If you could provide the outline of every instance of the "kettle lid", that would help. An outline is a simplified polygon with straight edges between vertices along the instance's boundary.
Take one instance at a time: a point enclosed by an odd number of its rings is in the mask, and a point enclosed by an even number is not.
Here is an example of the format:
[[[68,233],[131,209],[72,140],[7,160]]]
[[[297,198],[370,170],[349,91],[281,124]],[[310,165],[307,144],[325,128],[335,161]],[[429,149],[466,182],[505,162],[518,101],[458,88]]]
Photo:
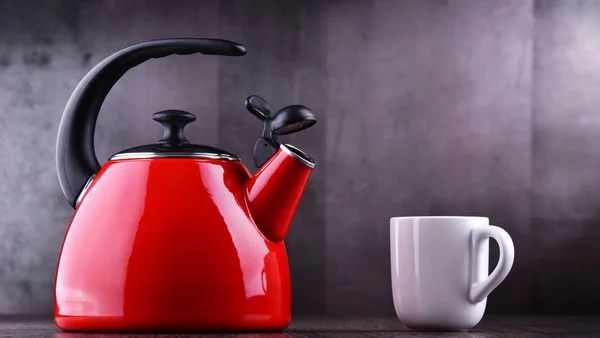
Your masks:
[[[205,145],[194,144],[189,142],[184,135],[183,130],[186,125],[196,120],[195,115],[181,110],[166,110],[153,114],[153,119],[163,125],[163,136],[157,143],[153,144],[144,145],[126,149],[113,155],[110,160],[138,159],[157,158],[200,158],[230,160],[240,160],[238,156],[221,149]]]

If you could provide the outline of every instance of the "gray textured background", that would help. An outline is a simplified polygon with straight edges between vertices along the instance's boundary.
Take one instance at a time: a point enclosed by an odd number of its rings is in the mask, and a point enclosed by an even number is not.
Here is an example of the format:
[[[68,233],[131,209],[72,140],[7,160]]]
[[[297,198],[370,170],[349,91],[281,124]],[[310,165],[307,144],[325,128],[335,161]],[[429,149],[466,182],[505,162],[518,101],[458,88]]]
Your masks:
[[[309,152],[319,162],[286,241],[291,262],[294,312],[339,314],[391,314],[388,218],[401,215],[484,215],[513,235],[517,257],[511,275],[488,299],[490,312],[589,313],[600,310],[600,172],[600,1],[541,0],[371,1],[182,1],[34,1],[0,0],[0,313],[51,313],[56,258],[72,211],[60,193],[54,166],[55,138],[62,109],[75,85],[95,63],[126,45],[148,39],[183,36],[228,38],[246,45],[249,51],[245,57],[174,56],[145,63],[129,72],[113,89],[100,114],[95,141],[101,160],[123,148],[156,141],[162,130],[149,116],[160,109],[177,108],[194,112],[199,120],[186,128],[189,139],[231,150],[251,166],[252,146],[262,127],[242,106],[247,94],[260,94],[274,107],[300,102],[314,109],[321,121],[313,128],[285,139]]]

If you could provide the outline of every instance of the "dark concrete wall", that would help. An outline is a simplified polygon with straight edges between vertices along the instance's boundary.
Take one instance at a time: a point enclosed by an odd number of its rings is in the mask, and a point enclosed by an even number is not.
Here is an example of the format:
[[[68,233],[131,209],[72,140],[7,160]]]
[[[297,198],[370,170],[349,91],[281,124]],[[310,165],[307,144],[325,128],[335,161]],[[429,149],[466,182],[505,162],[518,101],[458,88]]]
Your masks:
[[[533,116],[532,213],[531,242],[533,286],[532,290],[534,310],[539,311],[572,313],[600,311],[600,295],[597,291],[600,272],[600,119],[600,1],[538,1],[535,7],[536,14],[533,83]]]
[[[508,230],[516,244],[516,260],[511,276],[488,298],[490,312],[587,313],[600,310],[600,296],[593,295],[600,265],[598,214],[600,177],[595,153],[600,124],[595,108],[599,102],[600,1],[467,0],[457,1],[318,1],[181,1],[20,1],[0,0],[0,313],[51,312],[54,273],[61,242],[72,211],[59,191],[54,164],[55,137],[63,107],[76,84],[95,63],[119,48],[146,39],[180,36],[219,37],[241,42],[248,47],[248,55],[236,59],[205,56],[176,56],[147,62],[128,73],[113,89],[104,105],[98,122],[96,144],[100,160],[123,148],[156,141],[161,131],[149,114],[165,108],[185,109],[197,115],[198,121],[188,127],[187,135],[195,142],[215,145],[235,152],[251,167],[253,144],[262,127],[242,106],[246,95],[260,94],[275,107],[302,102],[316,111],[320,121],[315,127],[285,140],[307,150],[318,162],[287,240],[293,283],[293,306],[296,313],[363,314],[392,314],[389,256],[389,217],[403,215],[482,215]]]

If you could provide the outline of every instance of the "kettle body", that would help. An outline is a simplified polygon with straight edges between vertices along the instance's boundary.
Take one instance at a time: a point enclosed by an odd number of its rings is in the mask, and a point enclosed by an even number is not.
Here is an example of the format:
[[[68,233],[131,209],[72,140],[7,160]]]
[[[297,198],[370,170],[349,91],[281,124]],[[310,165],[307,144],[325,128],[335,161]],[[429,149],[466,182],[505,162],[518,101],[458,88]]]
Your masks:
[[[148,59],[173,54],[199,53],[235,56],[243,55],[246,51],[241,45],[223,40],[201,39],[166,39],[141,43],[124,49],[105,59],[84,77],[69,100],[61,121],[57,143],[57,169],[63,193],[75,210],[61,250],[56,274],[54,318],[57,326],[66,331],[123,332],[271,331],[287,328],[291,318],[291,294],[290,275],[284,239],[315,163],[307,154],[290,145],[277,143],[276,135],[299,131],[317,122],[312,112],[303,106],[288,106],[272,116],[265,101],[255,95],[246,106],[270,128],[257,143],[254,159],[259,169],[253,176],[237,156],[217,148],[189,143],[183,133],[184,126],[196,119],[192,114],[174,109],[153,114],[153,119],[163,124],[163,136],[157,143],[130,148],[115,154],[101,168],[95,156],[93,141],[95,123],[101,103],[111,87],[128,69]]]
[[[236,330],[271,330],[286,327],[290,321],[290,278],[284,242],[274,243],[263,237],[254,223],[245,202],[243,190],[250,176],[246,168],[236,161],[153,159],[151,160],[113,161],[102,168],[80,206],[75,212],[64,243],[58,268],[55,310],[57,326],[65,329],[119,331]]]

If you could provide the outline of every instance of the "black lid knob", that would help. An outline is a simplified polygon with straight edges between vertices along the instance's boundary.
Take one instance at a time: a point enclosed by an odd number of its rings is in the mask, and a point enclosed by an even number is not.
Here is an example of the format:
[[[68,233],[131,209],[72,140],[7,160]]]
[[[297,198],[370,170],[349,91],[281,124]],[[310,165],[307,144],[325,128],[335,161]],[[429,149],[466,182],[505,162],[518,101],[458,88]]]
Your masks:
[[[159,112],[153,114],[153,120],[161,123],[164,128],[163,135],[159,143],[163,144],[176,145],[184,144],[189,142],[184,135],[183,130],[186,125],[196,120],[196,116],[191,113],[179,110],[167,110]]]

